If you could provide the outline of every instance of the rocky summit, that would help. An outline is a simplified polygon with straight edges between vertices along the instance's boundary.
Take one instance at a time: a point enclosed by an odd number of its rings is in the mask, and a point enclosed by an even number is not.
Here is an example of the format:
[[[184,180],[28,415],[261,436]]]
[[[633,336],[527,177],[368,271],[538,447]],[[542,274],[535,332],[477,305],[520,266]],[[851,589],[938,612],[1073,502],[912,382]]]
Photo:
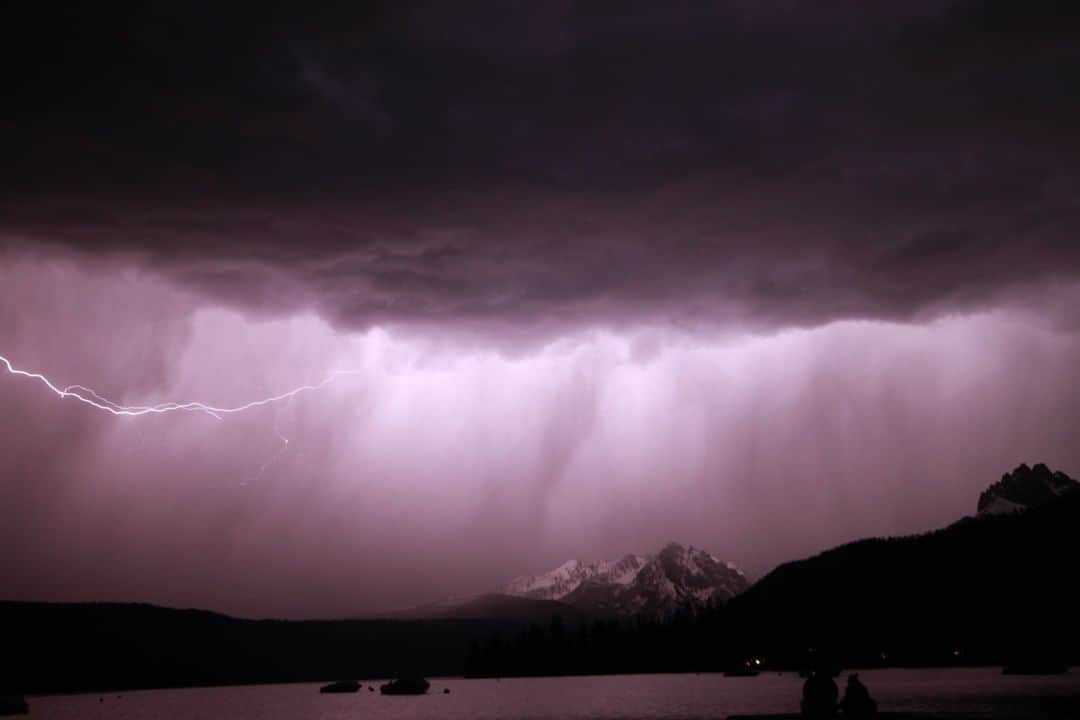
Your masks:
[[[978,501],[977,514],[981,516],[1014,512],[1040,506],[1077,487],[1080,483],[1062,472],[1052,471],[1044,464],[1040,463],[1032,467],[1022,464],[982,492]]]
[[[693,609],[728,600],[748,587],[747,579],[733,564],[722,561],[705,550],[670,543],[654,555],[627,555],[615,561],[590,561],[572,560],[547,573],[519,577],[510,582],[503,590],[506,594],[521,597],[559,601],[591,613],[612,613],[623,615],[642,613],[667,613],[681,609]]]

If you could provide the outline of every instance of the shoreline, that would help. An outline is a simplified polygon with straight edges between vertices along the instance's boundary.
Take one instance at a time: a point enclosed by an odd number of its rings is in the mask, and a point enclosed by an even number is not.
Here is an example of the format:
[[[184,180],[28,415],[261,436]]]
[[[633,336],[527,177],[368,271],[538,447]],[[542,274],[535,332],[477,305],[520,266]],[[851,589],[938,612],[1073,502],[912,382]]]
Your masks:
[[[116,687],[54,691],[41,693],[21,693],[27,698],[65,697],[83,695],[153,692],[168,690],[188,690],[263,687],[295,685],[317,685],[335,681],[329,677],[316,679],[165,685],[146,687]],[[729,677],[720,670],[668,672],[596,673],[499,676],[476,677],[457,674],[430,674],[424,676],[430,679],[476,681],[613,678],[676,676],[699,676],[706,675],[742,683],[752,683],[756,677]],[[1001,664],[977,665],[917,666],[881,666],[844,668],[840,673],[907,670],[916,671],[931,671],[972,670],[1002,668]],[[1080,674],[1080,668],[1070,668],[1066,673],[1018,675],[1000,674],[1001,678],[1058,677]],[[798,676],[798,670],[762,670],[757,677],[794,675],[800,681],[805,679]],[[733,716],[741,720],[782,720],[789,715]],[[368,684],[390,681],[388,677],[354,677],[349,679]],[[902,716],[889,713],[878,713],[878,717],[890,718],[897,720]],[[928,717],[919,715],[923,720]]]

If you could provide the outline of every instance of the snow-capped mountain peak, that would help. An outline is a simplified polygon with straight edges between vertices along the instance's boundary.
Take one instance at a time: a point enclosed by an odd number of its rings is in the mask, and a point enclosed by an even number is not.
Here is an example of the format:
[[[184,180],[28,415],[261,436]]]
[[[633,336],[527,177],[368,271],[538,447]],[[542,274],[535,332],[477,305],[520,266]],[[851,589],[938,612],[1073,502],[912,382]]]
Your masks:
[[[634,555],[628,555],[617,561],[588,562],[579,560],[567,561],[554,570],[540,575],[517,577],[505,589],[506,594],[537,599],[560,600],[576,590],[582,583],[591,581],[623,585],[631,583],[645,562],[644,558]]]
[[[519,577],[510,582],[504,590],[506,594],[530,598],[561,601],[586,610],[625,614],[641,612],[666,612],[683,607],[695,607],[711,603],[725,601],[747,587],[746,578],[732,565],[703,550],[670,542],[654,556],[627,555],[615,561],[570,561],[547,573]]]

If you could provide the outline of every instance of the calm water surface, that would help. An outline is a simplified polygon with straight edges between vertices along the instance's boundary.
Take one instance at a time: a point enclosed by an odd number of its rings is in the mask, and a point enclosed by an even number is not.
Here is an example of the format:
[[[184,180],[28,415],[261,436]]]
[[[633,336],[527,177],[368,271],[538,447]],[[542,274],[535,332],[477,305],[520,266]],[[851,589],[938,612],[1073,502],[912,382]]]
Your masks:
[[[302,684],[148,691],[30,698],[31,718],[66,720],[352,720],[565,720],[677,720],[695,718],[722,718],[735,713],[791,712],[797,710],[803,681],[794,674],[764,674],[755,678],[727,678],[717,675],[703,674],[480,680],[434,678],[429,695],[416,697],[384,697],[365,688],[355,695],[319,695],[318,685]],[[883,710],[933,712],[960,717],[1003,719],[1080,720],[1080,671],[1061,676],[1035,677],[1003,677],[998,669],[949,669],[945,670],[871,670],[859,672]]]

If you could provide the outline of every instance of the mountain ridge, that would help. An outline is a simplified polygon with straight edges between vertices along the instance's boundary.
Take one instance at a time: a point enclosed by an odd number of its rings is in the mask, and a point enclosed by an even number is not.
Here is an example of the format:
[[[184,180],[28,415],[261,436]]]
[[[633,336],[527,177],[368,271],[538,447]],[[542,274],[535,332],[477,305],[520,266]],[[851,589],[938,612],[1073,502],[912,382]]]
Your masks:
[[[748,580],[735,566],[702,549],[670,542],[655,554],[646,556],[629,554],[615,561],[591,561],[571,560],[546,573],[520,576],[510,581],[501,591],[508,595],[538,599],[558,600],[586,612],[624,616],[642,613],[664,614],[683,609],[695,609],[727,601],[750,586]]]

